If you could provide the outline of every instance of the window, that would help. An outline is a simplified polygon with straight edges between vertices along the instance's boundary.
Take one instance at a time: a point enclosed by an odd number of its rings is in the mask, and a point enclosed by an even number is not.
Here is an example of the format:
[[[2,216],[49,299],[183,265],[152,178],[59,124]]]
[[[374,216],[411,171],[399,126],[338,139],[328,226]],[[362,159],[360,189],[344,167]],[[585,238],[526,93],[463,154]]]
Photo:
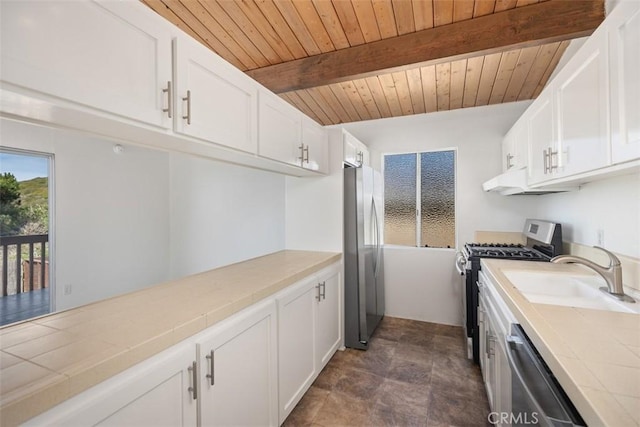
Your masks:
[[[408,246],[447,248],[455,248],[455,150],[449,150],[416,153],[384,155],[385,243]]]

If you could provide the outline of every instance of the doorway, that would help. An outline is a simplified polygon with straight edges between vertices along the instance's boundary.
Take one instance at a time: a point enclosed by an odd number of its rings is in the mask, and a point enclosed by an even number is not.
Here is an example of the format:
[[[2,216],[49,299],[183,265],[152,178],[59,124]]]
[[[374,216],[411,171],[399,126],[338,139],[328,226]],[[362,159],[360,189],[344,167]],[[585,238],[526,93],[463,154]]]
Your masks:
[[[51,273],[53,265],[51,237],[52,221],[52,183],[53,155],[45,153],[0,148],[0,326],[9,324],[48,314],[54,311],[55,295]]]

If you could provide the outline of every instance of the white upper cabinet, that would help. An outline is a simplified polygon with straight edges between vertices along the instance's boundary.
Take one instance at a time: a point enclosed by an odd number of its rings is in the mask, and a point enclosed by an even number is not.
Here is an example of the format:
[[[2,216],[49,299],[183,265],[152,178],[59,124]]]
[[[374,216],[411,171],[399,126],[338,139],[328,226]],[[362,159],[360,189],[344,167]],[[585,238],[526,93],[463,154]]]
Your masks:
[[[163,128],[170,128],[172,124],[167,112],[169,99],[168,84],[171,79],[171,33],[157,23],[142,4],[132,5],[127,2],[65,1],[2,1],[0,5],[1,13],[0,37],[1,43],[0,78],[3,82]]]
[[[559,176],[568,176],[606,166],[609,162],[609,147],[607,122],[609,104],[607,70],[607,46],[605,32],[600,31],[593,34],[565,67],[557,74],[555,90],[557,110],[558,142],[558,170],[552,172]]]
[[[326,174],[328,170],[328,133],[326,129],[309,118],[287,102],[269,91],[261,90],[259,96],[259,143],[258,152],[260,156]]]
[[[257,85],[248,77],[197,42],[185,37],[176,39],[174,44],[176,63],[175,88],[176,107],[176,132],[246,152],[257,153]]]
[[[349,133],[343,130],[342,132],[343,144],[343,162],[353,166],[358,167],[364,165],[369,165],[369,153],[367,147],[359,140]]]
[[[502,151],[503,157],[502,161],[503,167],[503,172],[512,169],[521,169],[527,166],[528,137],[529,139],[527,118],[523,116],[518,120],[504,138],[502,144]]]
[[[634,1],[622,1],[616,7],[608,18],[611,22],[608,35],[610,62],[611,116],[611,143],[613,163],[619,163],[640,158],[640,6],[640,2]]]
[[[325,174],[328,173],[328,159],[329,155],[328,148],[328,134],[325,128],[306,116],[302,117],[302,132],[303,158],[301,164],[302,167],[320,172]]]
[[[527,124],[529,135],[529,167],[528,172],[529,180],[529,184],[534,184],[553,178],[552,173],[556,171],[558,167],[558,156],[557,139],[555,138],[554,107],[552,100],[552,90],[544,90],[529,108],[527,111]]]
[[[259,96],[259,145],[258,152],[260,156],[290,164],[300,166],[301,162],[301,142],[302,138],[301,134],[302,130],[301,124],[302,116],[301,112],[274,94],[261,89]]]

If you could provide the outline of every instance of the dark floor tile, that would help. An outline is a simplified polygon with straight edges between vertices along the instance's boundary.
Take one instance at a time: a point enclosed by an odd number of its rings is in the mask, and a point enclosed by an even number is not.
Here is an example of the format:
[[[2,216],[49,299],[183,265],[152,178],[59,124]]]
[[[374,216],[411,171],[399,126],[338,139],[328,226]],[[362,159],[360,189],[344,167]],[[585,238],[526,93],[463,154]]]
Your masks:
[[[342,426],[369,426],[369,415],[371,407],[371,402],[353,398],[338,391],[330,392],[313,421],[316,424],[327,427]]]
[[[427,421],[427,415],[408,413],[402,412],[390,407],[376,404],[371,411],[369,421],[369,426],[382,427],[395,427],[399,426],[406,427],[421,427],[426,425]]]
[[[415,384],[426,385],[430,382],[433,363],[429,358],[422,360],[407,360],[395,357],[392,361],[389,371],[387,373],[386,378],[397,381]]]
[[[456,365],[452,364],[447,367],[439,365],[435,361],[431,377],[431,388],[433,392],[440,392],[445,393],[450,390],[454,390],[459,394],[465,396],[470,400],[476,399],[478,395],[485,396],[485,392],[484,385],[482,381],[481,374],[473,368],[461,370]]]
[[[385,317],[380,323],[373,335],[372,340],[379,339],[383,339],[391,341],[398,341],[406,329],[410,321],[402,319],[393,318]]]
[[[445,391],[432,388],[429,399],[428,418],[428,425],[433,427],[440,426],[488,426],[492,425],[488,421],[489,409],[488,402],[484,393],[478,394],[473,398],[450,389]]]
[[[373,373],[355,369],[345,369],[342,376],[338,381],[333,389],[355,399],[366,400],[370,399],[378,390],[384,381],[384,378]]]
[[[380,376],[385,376],[391,364],[391,362],[395,352],[397,343],[388,340],[380,339],[376,339],[371,342],[367,351],[358,351],[354,353],[355,357],[350,362],[352,367],[374,373]]]
[[[437,335],[452,337],[457,338],[462,338],[464,333],[463,327],[457,326],[448,325],[440,324],[436,324],[433,332]]]
[[[379,407],[391,409],[397,414],[403,414],[407,416],[424,417],[425,422],[427,417],[430,392],[430,385],[422,385],[412,384],[386,379],[382,385],[376,397],[375,405]]]
[[[447,354],[454,355],[458,357],[466,357],[466,351],[465,344],[464,340],[462,336],[456,337],[452,337],[439,335],[435,335],[432,341],[433,349],[438,352],[443,354]]]
[[[324,404],[329,394],[329,391],[312,386],[305,394],[304,396],[284,422],[283,427],[306,426],[311,426],[314,419]]]
[[[334,357],[324,368],[314,382],[312,386],[331,391],[338,381],[344,374],[345,370],[349,368],[344,364],[344,359],[336,358]],[[342,353],[343,352],[339,351],[335,354]]]
[[[436,354],[434,350],[430,348],[411,344],[399,344],[396,348],[394,354],[394,359],[400,359],[418,363],[428,363],[433,361]]]

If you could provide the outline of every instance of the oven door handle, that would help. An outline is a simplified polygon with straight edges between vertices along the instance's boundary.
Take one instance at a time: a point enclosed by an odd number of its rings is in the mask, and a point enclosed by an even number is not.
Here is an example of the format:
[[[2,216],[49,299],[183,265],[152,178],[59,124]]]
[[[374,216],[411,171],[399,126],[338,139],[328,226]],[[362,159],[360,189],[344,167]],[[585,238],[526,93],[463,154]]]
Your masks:
[[[456,258],[455,263],[456,269],[461,276],[465,276],[465,266],[467,262],[463,253],[464,252],[457,252],[456,254]]]

